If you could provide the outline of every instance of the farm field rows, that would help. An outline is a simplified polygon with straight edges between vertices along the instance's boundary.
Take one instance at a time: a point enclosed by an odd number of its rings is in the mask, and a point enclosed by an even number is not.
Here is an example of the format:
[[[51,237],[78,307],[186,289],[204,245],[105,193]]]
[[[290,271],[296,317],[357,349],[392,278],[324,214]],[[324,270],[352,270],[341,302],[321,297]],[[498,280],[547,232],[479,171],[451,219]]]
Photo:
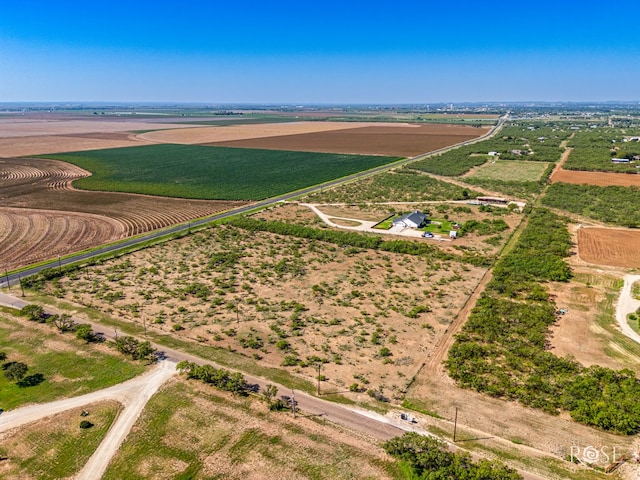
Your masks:
[[[550,178],[551,182],[555,183],[559,182],[579,185],[586,184],[600,186],[621,186],[625,187],[632,186],[640,187],[640,174],[630,174],[605,172],[585,171],[558,169]]]
[[[149,132],[139,134],[138,138],[155,143],[174,144],[203,144],[215,142],[228,141],[286,135],[299,134],[347,129],[377,125],[376,123],[366,122],[317,122],[302,121],[298,122],[257,124],[205,127],[183,128]]]
[[[231,141],[210,142],[206,145],[218,145],[236,147],[281,150],[290,150],[316,152],[385,155],[410,157],[475,138],[487,132],[488,128],[477,128],[461,126],[443,125],[402,125],[398,126],[372,126],[331,131],[247,139]]]
[[[395,161],[397,157],[334,154],[248,149],[191,145],[152,145],[147,146],[50,155],[45,157],[69,162],[92,172],[92,176],[80,179],[74,184],[79,188],[94,190],[123,192],[185,198],[220,200],[260,200],[338,178]]]
[[[640,268],[640,231],[632,230],[597,228],[583,228],[578,230],[578,250],[580,258],[589,263],[603,265],[627,268]]]
[[[111,218],[84,213],[57,211],[8,208],[0,208],[0,258],[2,258],[2,268],[9,270],[33,263],[104,244],[122,238],[125,233],[125,225]]]
[[[0,231],[0,256],[3,260],[2,267],[7,269],[26,265],[34,261],[65,255],[79,249],[100,245],[104,242],[130,236],[208,215],[245,204],[245,202],[226,202],[176,199],[119,193],[82,191],[71,188],[72,180],[86,176],[87,172],[68,163],[42,159],[0,159],[0,176],[3,186],[0,208],[0,223],[8,228]]]

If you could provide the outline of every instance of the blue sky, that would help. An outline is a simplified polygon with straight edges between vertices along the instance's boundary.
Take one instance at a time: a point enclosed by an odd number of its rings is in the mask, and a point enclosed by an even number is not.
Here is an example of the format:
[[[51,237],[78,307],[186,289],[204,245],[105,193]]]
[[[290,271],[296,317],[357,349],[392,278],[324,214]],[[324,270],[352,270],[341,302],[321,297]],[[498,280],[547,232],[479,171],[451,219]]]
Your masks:
[[[569,0],[528,2],[480,1],[317,1],[155,1],[0,1],[0,102],[53,101],[255,103],[418,103],[488,101],[575,101],[640,100],[640,44],[634,27],[640,12],[640,1],[612,0],[605,3]]]

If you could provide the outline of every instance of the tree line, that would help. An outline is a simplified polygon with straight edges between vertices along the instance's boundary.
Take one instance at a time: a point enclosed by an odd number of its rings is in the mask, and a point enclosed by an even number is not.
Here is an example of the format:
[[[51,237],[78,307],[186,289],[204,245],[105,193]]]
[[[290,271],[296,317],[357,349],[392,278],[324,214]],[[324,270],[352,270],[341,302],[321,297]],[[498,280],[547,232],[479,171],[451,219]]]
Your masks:
[[[493,279],[472,311],[467,322],[450,350],[446,364],[450,375],[460,386],[511,400],[555,414],[566,410],[578,422],[615,432],[630,435],[640,432],[640,383],[633,372],[626,370],[617,371],[597,366],[587,368],[570,358],[557,356],[547,350],[550,326],[557,320],[556,307],[543,282],[552,281],[568,281],[572,274],[563,259],[568,255],[571,244],[565,220],[547,210],[535,210],[532,215],[515,248],[495,265]]]

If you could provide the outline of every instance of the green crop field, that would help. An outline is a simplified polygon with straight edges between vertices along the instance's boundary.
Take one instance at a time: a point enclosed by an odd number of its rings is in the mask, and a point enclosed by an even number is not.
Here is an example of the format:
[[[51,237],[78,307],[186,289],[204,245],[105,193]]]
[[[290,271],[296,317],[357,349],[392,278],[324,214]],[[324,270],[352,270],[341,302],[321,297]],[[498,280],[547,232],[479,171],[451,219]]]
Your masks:
[[[522,182],[534,181],[539,181],[548,165],[548,163],[544,162],[514,161],[516,160],[505,161],[497,160],[488,163],[480,167],[469,176],[472,178],[494,180]]]
[[[69,153],[41,156],[75,164],[93,173],[91,177],[83,178],[73,183],[78,188],[90,190],[124,192],[183,198],[229,200],[260,200],[345,176],[395,161],[396,157],[318,153],[167,144]]]

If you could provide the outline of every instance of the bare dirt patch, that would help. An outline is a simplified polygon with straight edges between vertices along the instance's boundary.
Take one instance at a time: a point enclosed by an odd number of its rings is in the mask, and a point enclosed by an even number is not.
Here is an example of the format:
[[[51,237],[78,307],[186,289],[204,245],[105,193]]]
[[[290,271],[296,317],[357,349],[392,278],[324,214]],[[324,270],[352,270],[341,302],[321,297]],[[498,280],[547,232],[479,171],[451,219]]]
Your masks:
[[[247,202],[188,200],[119,193],[82,191],[73,189],[71,184],[74,179],[89,175],[85,171],[68,163],[42,159],[0,159],[0,177],[3,187],[0,196],[0,226],[7,227],[0,230],[0,256],[5,264],[4,268],[23,266],[32,262],[65,254],[114,240],[183,222],[242,205]]]
[[[569,355],[585,366],[598,365],[615,369],[627,368],[640,365],[640,359],[629,353],[625,354],[613,341],[612,336],[598,321],[598,316],[603,314],[603,310],[613,309],[612,300],[616,293],[615,287],[618,279],[603,272],[595,272],[589,268],[579,267],[573,272],[579,279],[566,283],[554,283],[551,287],[557,307],[566,311],[550,329],[549,341],[550,349],[555,355],[563,357]],[[627,361],[622,362],[621,357]],[[584,279],[588,279],[586,284]]]
[[[603,172],[577,171],[573,170],[557,169],[552,175],[550,179],[552,183],[559,182],[573,184],[586,184],[600,186],[625,186],[623,187],[633,186],[640,187],[640,175],[636,174],[611,173]]]
[[[371,154],[408,157],[427,152],[475,138],[485,133],[488,129],[462,126],[432,124],[434,125],[414,125],[410,129],[406,125],[394,126],[371,126],[338,130],[300,134],[254,138],[232,141],[222,141],[206,144],[213,145],[252,148],[352,154]]]
[[[600,265],[604,265],[617,267],[636,268],[640,267],[640,231],[619,229],[599,228],[581,228],[578,232],[578,251],[580,258],[589,263]]]

